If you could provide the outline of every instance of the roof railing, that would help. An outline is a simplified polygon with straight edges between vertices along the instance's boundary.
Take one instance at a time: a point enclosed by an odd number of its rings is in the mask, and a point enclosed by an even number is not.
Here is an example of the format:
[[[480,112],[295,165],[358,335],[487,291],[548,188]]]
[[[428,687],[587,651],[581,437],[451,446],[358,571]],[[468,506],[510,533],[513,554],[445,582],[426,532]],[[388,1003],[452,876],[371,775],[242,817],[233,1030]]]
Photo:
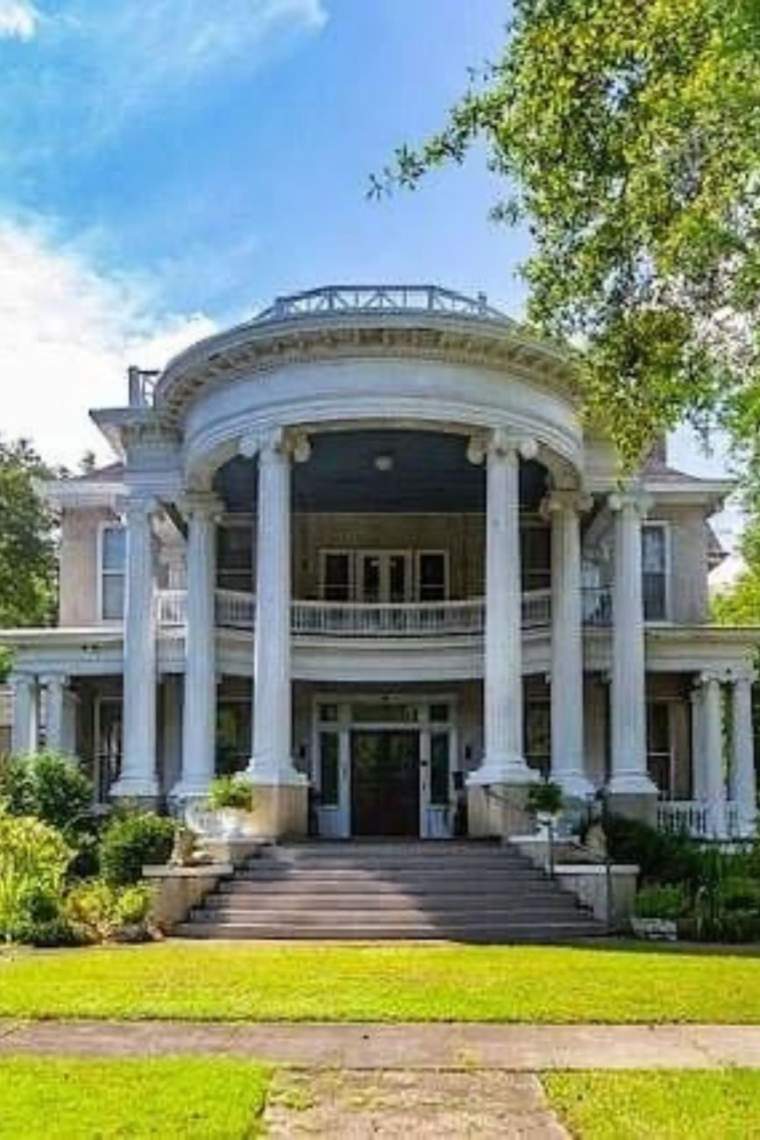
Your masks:
[[[254,317],[250,324],[257,325],[316,315],[363,313],[403,314],[408,313],[434,313],[511,324],[510,318],[488,304],[487,296],[481,292],[474,298],[434,285],[355,285],[349,286],[327,286],[279,297],[275,300],[274,304]]]

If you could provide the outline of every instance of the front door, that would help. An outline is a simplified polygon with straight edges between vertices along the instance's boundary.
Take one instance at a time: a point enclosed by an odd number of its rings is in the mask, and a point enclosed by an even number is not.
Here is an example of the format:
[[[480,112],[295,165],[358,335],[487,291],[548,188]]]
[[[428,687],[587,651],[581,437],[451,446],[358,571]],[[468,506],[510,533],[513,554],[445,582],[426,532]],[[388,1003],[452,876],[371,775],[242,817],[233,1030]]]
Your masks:
[[[419,836],[419,733],[414,731],[394,730],[355,730],[351,732],[352,788],[352,833],[359,836]]]

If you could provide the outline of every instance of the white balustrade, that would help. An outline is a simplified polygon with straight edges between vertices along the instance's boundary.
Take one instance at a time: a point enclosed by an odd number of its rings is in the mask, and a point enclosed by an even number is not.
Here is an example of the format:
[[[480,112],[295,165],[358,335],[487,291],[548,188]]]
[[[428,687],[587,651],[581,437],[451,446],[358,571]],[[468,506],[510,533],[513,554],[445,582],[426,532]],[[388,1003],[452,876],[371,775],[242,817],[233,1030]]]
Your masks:
[[[455,634],[482,634],[484,627],[484,598],[440,602],[384,603],[380,604],[294,600],[291,611],[291,630],[296,635],[350,636],[359,637],[384,636],[431,636]],[[250,593],[219,588],[216,592],[216,623],[219,628],[253,630],[256,597]],[[551,590],[525,591],[522,596],[522,624],[525,629],[549,626],[551,618]],[[158,619],[161,626],[182,626],[186,624],[187,596],[186,590],[160,590],[158,594]],[[584,617],[589,624],[608,624],[610,611],[608,591],[594,591],[593,615],[587,604],[587,591],[584,591]],[[606,611],[607,620],[600,620],[599,605]],[[607,603],[599,602],[599,598],[607,598]]]
[[[657,824],[660,829],[667,832],[684,834],[696,839],[729,838],[740,837],[740,824],[738,806],[735,802],[729,801],[722,806],[721,816],[725,823],[717,836],[713,821],[713,814],[707,801],[659,801],[657,805]]]

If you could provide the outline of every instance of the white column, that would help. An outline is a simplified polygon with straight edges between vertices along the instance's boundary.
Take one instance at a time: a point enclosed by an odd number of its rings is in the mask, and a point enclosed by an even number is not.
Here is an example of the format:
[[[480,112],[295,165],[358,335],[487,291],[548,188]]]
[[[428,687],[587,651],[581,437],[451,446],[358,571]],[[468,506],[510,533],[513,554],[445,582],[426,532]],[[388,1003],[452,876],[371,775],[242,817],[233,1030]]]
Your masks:
[[[14,755],[26,755],[36,752],[38,744],[38,692],[36,676],[29,674],[15,674],[10,679],[13,692],[13,718],[11,747]]]
[[[726,797],[725,776],[723,762],[723,736],[722,693],[720,679],[716,674],[705,673],[700,677],[703,690],[702,724],[703,796],[707,804],[709,816],[709,831],[714,835],[722,837],[726,835],[726,816],[725,805]]]
[[[181,505],[188,520],[187,565],[187,616],[185,670],[185,692],[183,712],[182,773],[180,782],[173,790],[173,795],[186,798],[206,795],[215,770],[216,730],[216,655],[215,632],[216,524],[221,505],[215,496],[204,492],[186,496]]]
[[[126,511],[127,525],[127,550],[124,637],[123,712],[123,758],[120,778],[110,791],[116,797],[154,798],[158,793],[156,773],[156,706],[157,702],[156,641],[156,608],[154,582],[154,559],[151,517],[156,508],[155,499],[136,498],[129,501]]]
[[[610,496],[609,505],[615,516],[611,712],[612,732],[610,793],[622,796],[655,796],[657,790],[647,773],[645,678],[645,654],[641,544],[641,521],[649,502],[639,494],[628,492]]]
[[[551,685],[551,779],[561,786],[565,795],[572,798],[584,798],[593,794],[593,787],[585,772],[583,710],[584,706],[580,523],[578,510],[588,509],[589,501],[574,491],[555,490],[545,501],[543,508],[551,523],[552,610]]]
[[[484,755],[481,767],[471,774],[467,783],[478,785],[531,783],[536,778],[523,757],[523,722],[520,531],[519,526],[519,454],[532,457],[536,450],[534,441],[517,441],[501,430],[495,430],[484,445],[471,444],[468,455],[473,462],[485,456],[487,464],[486,589],[484,685]]]
[[[290,655],[291,573],[291,520],[290,515],[291,451],[298,460],[308,457],[308,444],[303,438],[294,445],[293,437],[279,429],[265,435],[245,439],[240,446],[243,454],[258,454],[258,486],[256,564],[256,593],[253,680],[253,745],[248,774],[254,783],[265,785],[303,784],[306,778],[293,767],[291,738],[292,734]]]
[[[732,687],[732,749],[730,775],[730,797],[736,805],[740,836],[754,836],[757,819],[757,802],[752,713],[752,677],[748,675],[736,677]]]
[[[46,722],[46,745],[49,750],[58,752],[64,750],[64,737],[65,693],[68,682],[68,677],[58,674],[53,674],[41,678],[42,682],[46,687],[46,702],[45,706]]]
[[[691,705],[691,730],[692,788],[691,792],[693,800],[707,800],[704,728],[704,711],[703,690],[698,677],[696,682],[690,693]]]

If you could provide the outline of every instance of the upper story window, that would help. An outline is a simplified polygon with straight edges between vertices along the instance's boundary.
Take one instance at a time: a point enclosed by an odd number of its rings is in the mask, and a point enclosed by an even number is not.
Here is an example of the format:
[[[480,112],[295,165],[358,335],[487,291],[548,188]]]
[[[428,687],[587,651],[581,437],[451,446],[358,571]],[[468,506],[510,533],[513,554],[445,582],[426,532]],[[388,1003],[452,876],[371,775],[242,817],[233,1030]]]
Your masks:
[[[101,618],[105,621],[113,621],[122,620],[124,612],[126,551],[126,530],[120,523],[103,527],[101,534],[101,561],[100,574]]]
[[[253,537],[251,524],[222,524],[217,529],[217,584],[218,588],[248,593],[253,592]]]
[[[642,529],[642,564],[643,586],[644,616],[647,621],[665,621],[668,615],[667,578],[668,567],[667,536],[667,527],[661,523],[646,523]]]
[[[521,527],[520,540],[522,571],[522,589],[528,591],[549,589],[551,585],[551,532],[549,527],[529,525]]]

